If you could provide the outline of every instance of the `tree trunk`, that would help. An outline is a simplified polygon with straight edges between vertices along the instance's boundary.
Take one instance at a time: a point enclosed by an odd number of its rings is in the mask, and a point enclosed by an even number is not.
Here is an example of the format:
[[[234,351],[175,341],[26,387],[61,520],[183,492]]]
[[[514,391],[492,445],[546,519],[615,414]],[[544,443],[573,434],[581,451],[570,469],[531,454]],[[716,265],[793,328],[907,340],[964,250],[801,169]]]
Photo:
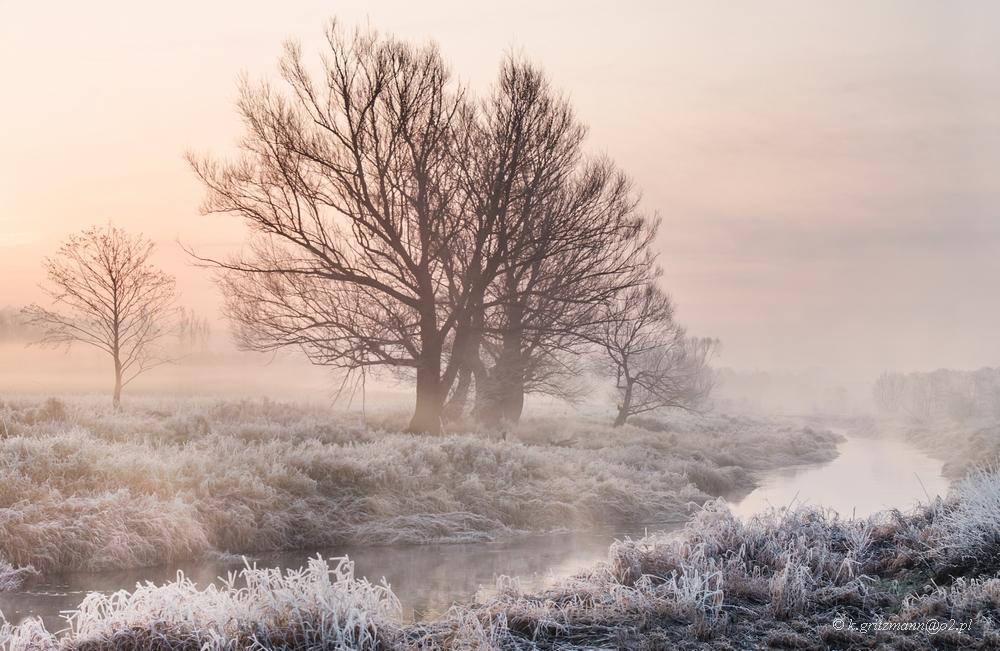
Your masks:
[[[613,427],[619,427],[625,424],[626,420],[630,416],[633,387],[633,382],[627,381],[621,404],[618,408],[619,409],[618,414],[613,424]]]
[[[436,315],[432,303],[429,309],[424,311],[421,318],[421,350],[417,366],[416,381],[416,400],[415,411],[407,431],[413,433],[440,433],[442,426],[442,417],[447,387],[442,387],[441,367],[442,363],[443,343],[441,335],[437,330]]]
[[[460,420],[464,415],[469,395],[473,382],[473,374],[480,363],[479,359],[481,342],[481,323],[474,323],[482,320],[478,319],[467,319],[460,329],[456,332],[453,354],[459,365],[457,384],[454,392],[444,408],[443,417],[446,421],[454,422]],[[449,387],[442,387],[446,393]]]
[[[515,378],[505,387],[505,391],[500,404],[502,417],[510,423],[517,423],[522,415],[524,403],[524,382],[523,375],[519,378]]]
[[[491,373],[488,391],[480,410],[480,420],[485,424],[492,427],[500,426],[501,422],[517,423],[523,410],[524,396],[524,377],[525,373],[521,350],[520,330],[503,334],[503,348]]]
[[[415,410],[407,431],[411,433],[440,433],[442,426],[442,415],[444,407],[444,397],[441,385],[439,373],[432,370],[418,368],[416,387],[416,401]]]
[[[113,398],[113,407],[120,407],[120,401],[122,385],[122,366],[119,358],[116,354],[114,358],[115,372],[115,384]]]
[[[464,413],[472,383],[472,369],[467,363],[463,363],[454,392],[444,408],[443,415],[444,420],[451,422],[460,421]]]

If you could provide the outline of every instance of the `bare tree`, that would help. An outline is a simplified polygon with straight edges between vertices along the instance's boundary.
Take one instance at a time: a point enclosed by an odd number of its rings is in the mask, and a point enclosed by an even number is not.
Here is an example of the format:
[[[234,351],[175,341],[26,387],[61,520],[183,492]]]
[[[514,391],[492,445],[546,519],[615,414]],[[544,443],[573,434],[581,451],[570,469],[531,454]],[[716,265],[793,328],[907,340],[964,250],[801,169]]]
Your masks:
[[[938,393],[934,378],[931,374],[921,373],[911,373],[907,379],[906,386],[907,405],[903,408],[918,421],[925,422],[930,420],[934,412],[935,407],[938,401]]]
[[[474,376],[477,399],[520,401],[541,367],[548,368],[572,327],[593,319],[564,315],[588,313],[618,285],[608,279],[633,268],[644,280],[652,261],[647,249],[654,228],[635,208],[638,199],[627,179],[605,160],[583,162],[579,146],[585,132],[562,99],[552,94],[540,72],[512,58],[505,63],[493,98],[477,105],[450,83],[448,71],[434,46],[416,47],[360,29],[347,36],[333,23],[327,33],[329,50],[321,78],[307,74],[297,45],[289,44],[280,67],[287,93],[266,84],[242,84],[239,106],[246,126],[241,159],[223,164],[191,157],[196,172],[209,190],[204,212],[236,214],[251,226],[254,238],[244,254],[205,262],[218,268],[226,313],[235,324],[238,345],[257,351],[297,345],[316,364],[330,365],[348,373],[381,368],[416,379],[416,405],[410,431],[439,431],[450,393],[449,409],[461,415]],[[490,366],[483,361],[486,344],[500,341],[501,356]]]
[[[977,382],[981,388],[981,404],[980,409],[986,415],[996,420],[1000,420],[1000,369],[984,368],[976,372],[976,376]]]
[[[685,329],[675,322],[673,305],[669,297],[653,285],[628,289],[606,304],[604,318],[597,331],[596,339],[606,354],[605,364],[615,375],[619,401],[615,427],[623,425],[630,416],[662,408],[676,408],[699,413],[708,407],[711,394],[719,375],[708,364],[718,353],[720,342],[715,339],[687,337]]]
[[[471,263],[458,275],[470,284],[470,301],[455,341],[462,368],[448,409],[458,416],[464,407],[473,375],[476,389],[476,414],[487,423],[519,420],[526,392],[536,391],[568,398],[573,391],[566,378],[572,376],[584,339],[580,333],[595,322],[600,304],[622,289],[647,281],[653,273],[649,244],[657,226],[637,209],[639,198],[628,178],[604,158],[587,159],[581,151],[587,130],[575,116],[567,100],[554,91],[540,69],[511,55],[503,63],[492,95],[464,112],[461,127],[462,154],[455,160],[461,173],[464,205],[474,223],[469,232],[477,237],[469,248],[482,254],[468,258]]]
[[[186,355],[197,353],[204,354],[207,350],[211,334],[211,325],[208,318],[199,316],[193,310],[181,307],[178,311],[176,334],[179,354]]]
[[[42,335],[42,331],[35,327],[31,326],[27,317],[18,310],[9,306],[0,309],[0,343],[18,341],[22,342],[36,339]]]
[[[253,238],[248,250],[223,260],[207,262],[218,267],[226,314],[236,326],[237,344],[248,350],[270,350],[285,346],[299,347],[311,361],[349,372],[381,367],[416,374],[416,408],[409,427],[413,431],[438,431],[446,393],[458,370],[447,356],[468,288],[456,285],[451,258],[470,253],[458,243],[466,224],[458,210],[453,158],[453,124],[461,104],[461,91],[450,87],[450,74],[435,46],[416,47],[360,29],[348,36],[332,22],[327,31],[328,52],[318,79],[307,73],[298,45],[289,42],[279,68],[288,92],[281,92],[269,84],[242,83],[238,105],[246,127],[241,158],[226,164],[188,157],[208,191],[204,212],[238,214],[251,227]]]
[[[158,342],[173,314],[176,295],[174,278],[147,263],[155,246],[140,235],[133,236],[109,223],[106,228],[93,227],[69,238],[52,258],[46,258],[43,263],[50,286],[40,286],[54,303],[68,308],[66,314],[32,304],[23,310],[30,317],[29,324],[45,329],[39,344],[46,345],[68,345],[78,342],[94,346],[108,353],[113,358],[115,379],[113,403],[119,406],[122,387],[144,371],[169,360]]]
[[[954,422],[963,423],[979,414],[982,402],[982,393],[985,388],[976,374],[965,372],[954,371],[949,374],[943,388],[941,399],[945,412]]]
[[[901,373],[895,372],[883,372],[875,381],[872,392],[873,397],[877,405],[887,413],[897,413],[902,404],[906,386],[905,376]]]

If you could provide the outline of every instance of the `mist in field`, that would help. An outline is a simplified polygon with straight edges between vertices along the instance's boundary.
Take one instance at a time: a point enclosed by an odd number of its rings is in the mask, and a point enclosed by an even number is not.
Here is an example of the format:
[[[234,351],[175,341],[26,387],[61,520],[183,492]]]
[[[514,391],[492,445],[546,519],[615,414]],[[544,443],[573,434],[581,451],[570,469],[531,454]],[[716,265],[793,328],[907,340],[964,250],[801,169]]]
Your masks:
[[[383,1],[333,9],[320,2],[249,6],[228,1],[209,5],[59,4],[0,6],[0,357],[0,645],[4,651],[159,648],[211,649],[1000,648],[1000,293],[1000,51],[998,6],[988,2],[813,5],[793,2],[480,5]]]

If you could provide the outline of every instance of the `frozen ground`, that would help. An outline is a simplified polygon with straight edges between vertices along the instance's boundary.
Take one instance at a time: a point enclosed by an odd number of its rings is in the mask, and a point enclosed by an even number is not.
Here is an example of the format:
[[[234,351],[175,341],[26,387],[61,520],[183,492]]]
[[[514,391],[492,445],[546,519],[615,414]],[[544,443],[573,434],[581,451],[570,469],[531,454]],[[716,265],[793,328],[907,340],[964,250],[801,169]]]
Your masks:
[[[614,544],[605,564],[537,593],[523,593],[515,580],[500,579],[494,596],[420,624],[401,624],[397,601],[389,590],[354,579],[350,564],[316,560],[300,571],[246,570],[246,588],[236,584],[200,591],[184,580],[85,600],[66,634],[57,638],[34,619],[0,631],[6,649],[328,649],[828,648],[865,649],[996,648],[1000,641],[1000,479],[994,471],[972,470],[947,496],[908,513],[889,511],[853,521],[812,507],[772,510],[744,521],[709,496],[747,489],[758,471],[833,458],[838,437],[793,419],[677,416],[613,430],[595,415],[543,411],[508,433],[462,430],[436,437],[398,434],[407,414],[384,411],[363,419],[318,407],[270,402],[144,398],[114,412],[101,398],[40,399],[8,396],[0,407],[2,577],[11,588],[40,570],[125,567],[200,555],[307,546],[336,539],[371,544],[396,541],[475,540],[602,523],[693,517],[682,533]]]
[[[383,649],[700,649],[985,649],[1000,646],[1000,541],[1000,476],[979,470],[955,486],[948,498],[921,506],[909,513],[883,512],[866,519],[842,520],[831,512],[805,507],[772,511],[745,521],[735,518],[722,501],[709,503],[679,535],[658,536],[612,545],[607,562],[539,593],[523,594],[515,580],[499,579],[497,595],[481,603],[454,608],[436,621],[400,624],[398,602],[388,589],[354,579],[351,564],[315,560],[299,571],[244,570],[245,588],[231,584],[200,591],[183,579],[159,587],[150,585],[110,596],[91,594],[71,618],[72,629],[59,639],[34,620],[0,629],[0,638],[8,651],[62,649]]]
[[[833,459],[838,437],[789,419],[678,416],[615,429],[586,416],[542,412],[508,433],[461,428],[440,437],[400,434],[408,414],[386,410],[363,418],[317,406],[259,400],[129,398],[122,410],[111,409],[105,397],[49,399],[9,396],[0,402],[0,562],[9,589],[36,572],[115,569],[154,565],[215,554],[246,554],[287,549],[319,549],[341,544],[379,544],[490,540],[524,533],[588,528],[598,524],[680,521],[711,497],[751,489],[755,470]]]

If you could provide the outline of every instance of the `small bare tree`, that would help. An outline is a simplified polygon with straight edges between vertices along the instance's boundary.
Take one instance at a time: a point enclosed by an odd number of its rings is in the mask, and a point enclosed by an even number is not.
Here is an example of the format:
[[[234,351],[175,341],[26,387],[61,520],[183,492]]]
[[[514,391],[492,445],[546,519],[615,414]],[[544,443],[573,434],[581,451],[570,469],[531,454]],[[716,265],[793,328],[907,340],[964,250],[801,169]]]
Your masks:
[[[674,308],[668,295],[652,285],[628,289],[606,306],[606,312],[597,339],[606,353],[607,364],[614,373],[619,396],[618,413],[613,426],[622,426],[630,416],[662,408],[676,408],[700,413],[709,406],[709,399],[719,375],[708,364],[718,353],[720,342],[715,339],[687,338],[685,329],[674,321]]]
[[[906,385],[905,376],[901,373],[897,373],[883,372],[876,380],[873,386],[873,397],[877,405],[883,410],[888,413],[898,413],[899,409],[902,405]]]
[[[119,406],[122,387],[144,371],[169,360],[158,342],[174,312],[175,278],[147,264],[155,245],[140,235],[133,236],[109,223],[106,228],[93,227],[69,238],[52,258],[46,258],[43,263],[50,285],[40,287],[55,303],[69,309],[66,314],[33,304],[22,311],[29,316],[29,323],[45,330],[38,343],[42,345],[69,345],[79,342],[94,346],[110,354],[114,363],[115,380],[113,403]]]

